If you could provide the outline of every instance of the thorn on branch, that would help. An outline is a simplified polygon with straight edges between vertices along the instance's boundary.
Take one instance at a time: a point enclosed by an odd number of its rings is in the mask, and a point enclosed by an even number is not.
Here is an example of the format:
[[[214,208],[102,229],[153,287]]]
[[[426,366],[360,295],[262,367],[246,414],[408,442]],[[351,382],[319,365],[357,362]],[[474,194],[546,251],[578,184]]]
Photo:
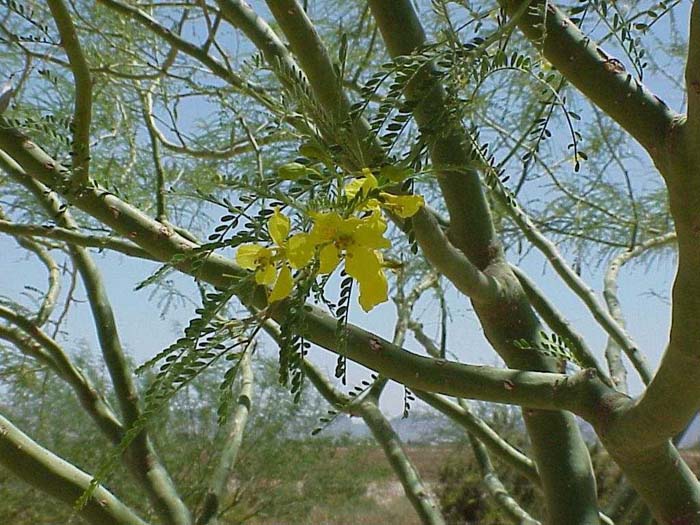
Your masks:
[[[626,71],[624,64],[619,60],[615,58],[609,58],[604,61],[603,65],[606,70],[611,73],[616,74],[622,73]]]
[[[377,352],[382,351],[383,347],[380,341],[376,338],[370,338],[369,343],[370,348],[374,351]]]

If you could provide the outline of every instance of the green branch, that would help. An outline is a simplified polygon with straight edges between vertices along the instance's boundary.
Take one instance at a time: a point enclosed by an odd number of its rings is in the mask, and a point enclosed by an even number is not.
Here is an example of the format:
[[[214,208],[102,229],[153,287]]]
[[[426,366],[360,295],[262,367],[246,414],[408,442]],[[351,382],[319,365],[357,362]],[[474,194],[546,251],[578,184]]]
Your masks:
[[[350,118],[350,101],[343,88],[343,80],[339,76],[326,47],[301,5],[295,0],[269,0],[267,5],[289,42],[290,47],[306,78],[310,89],[323,111],[323,116],[316,120],[320,128],[330,130],[329,140],[343,144],[344,162],[346,169],[359,169],[380,164],[384,159],[384,154],[377,137],[371,134],[369,125],[364,118],[351,118],[349,130],[346,124]],[[342,131],[338,137],[338,130]]]
[[[124,434],[124,429],[104,397],[99,393],[90,380],[79,368],[74,365],[70,358],[59,344],[36,326],[29,320],[4,307],[0,306],[0,317],[20,328],[24,334],[8,328],[0,327],[0,337],[11,342],[24,353],[31,356],[47,366],[52,370],[72,388],[81,406],[113,444],[119,444]]]
[[[496,432],[483,420],[457,404],[438,395],[420,391],[415,391],[416,396],[434,408],[447,416],[453,421],[463,427],[468,433],[476,438],[488,448],[490,452],[496,456],[507,465],[524,476],[536,487],[541,487],[541,481],[535,465],[532,460],[511,445]]]
[[[519,18],[518,25],[527,38],[542,52],[544,56],[568,81],[617,122],[655,158],[668,146],[672,129],[679,116],[640,82],[624,69],[620,61],[608,55],[585,35],[549,0],[498,0],[512,14],[521,8],[523,4],[529,3],[530,7],[525,15]]]
[[[542,233],[523,209],[510,203],[505,188],[498,184],[493,190],[493,194],[504,207],[510,217],[520,229],[528,240],[546,257],[552,267],[565,283],[581,300],[587,307],[593,317],[615,342],[620,345],[645,383],[651,380],[652,374],[644,356],[635,342],[619,323],[614,319],[592,290],[565,260],[553,242]]]
[[[325,46],[303,8],[294,0],[268,0],[266,4],[288,40],[293,53],[307,77],[308,81],[320,103],[329,113],[332,119],[338,124],[348,117],[346,113],[349,103],[342,90],[335,69]]]
[[[224,444],[217,464],[211,475],[203,503],[203,509],[195,524],[199,525],[217,524],[217,515],[221,508],[222,500],[227,496],[228,484],[242,444],[245,429],[252,404],[254,379],[252,364],[252,355],[255,345],[250,345],[239,361],[240,379],[240,385],[235,409],[230,419],[224,434]]]
[[[661,524],[685,523],[692,525],[700,525],[700,484],[694,474],[673,445],[669,441],[641,450],[626,445],[638,442],[640,431],[636,434],[629,434],[623,446],[620,435],[617,442],[611,443],[602,435],[602,441],[613,458],[622,468],[625,475]],[[635,435],[635,440],[629,439],[629,435]]]
[[[150,144],[150,150],[155,172],[155,176],[156,182],[155,186],[156,216],[157,220],[162,223],[167,223],[168,219],[166,199],[165,179],[166,177],[162,162],[160,150],[160,143],[158,138],[151,123],[152,102],[151,89],[144,93],[140,93],[142,104],[142,112],[148,133]]]
[[[305,89],[307,85],[307,80],[294,60],[284,44],[264,20],[256,14],[254,10],[243,0],[216,0],[224,19],[233,26],[241,30],[246,36],[262,53],[268,63],[282,70],[277,72],[283,84],[291,89],[295,89],[300,85]]]
[[[463,252],[457,249],[443,232],[439,225],[435,216],[425,209],[421,209],[412,219],[413,232],[424,256],[440,274],[446,277],[460,292],[478,302],[487,303],[495,302],[502,292],[499,281],[492,275],[488,275],[481,271],[467,258]]]
[[[90,135],[92,107],[92,82],[89,66],[80,45],[76,30],[66,4],[63,0],[47,0],[48,5],[58,29],[61,39],[61,45],[66,53],[74,79],[75,95],[73,121],[73,166],[73,180],[74,188],[79,188],[87,183],[89,176],[90,150]]]
[[[15,327],[0,325],[0,338],[12,344],[26,356],[36,360],[49,368],[55,369],[57,365],[52,355],[35,341],[31,340],[23,331]],[[0,317],[2,317],[1,312]]]
[[[44,296],[40,307],[36,314],[34,321],[38,327],[44,325],[49,318],[56,304],[60,290],[60,268],[48,251],[41,245],[26,236],[20,235],[13,235],[18,245],[34,253],[46,268],[48,273],[48,288]],[[0,208],[0,231],[5,231],[1,228],[6,224],[12,224],[4,220],[6,217]],[[0,169],[2,169],[3,163],[2,152],[0,152]]]
[[[406,87],[405,94],[408,101],[418,103],[412,113],[423,132],[440,128],[440,139],[433,144],[431,154],[433,165],[450,217],[449,239],[455,247],[462,251],[477,268],[481,269],[502,258],[502,250],[494,229],[490,212],[477,171],[472,169],[470,141],[461,125],[448,119],[445,113],[447,96],[444,90],[431,74],[430,67],[420,70]],[[373,0],[369,3],[391,57],[410,55],[425,44],[425,34],[411,3],[406,1]]]
[[[579,334],[548,299],[545,295],[529,277],[519,268],[512,266],[512,270],[518,278],[528,298],[536,310],[551,329],[566,340],[570,344],[572,352],[584,367],[594,368],[602,379],[607,377],[606,372],[592,353],[581,334]]]
[[[349,102],[343,91],[342,87],[326,49],[304,12],[295,1],[270,2],[269,7],[290,42],[290,47],[300,62],[298,63],[274,31],[247,3],[240,0],[216,0],[224,19],[233,26],[241,30],[263,55],[274,71],[280,83],[293,93],[301,91],[307,94],[313,94],[327,117],[339,127],[349,115]],[[346,159],[353,170],[374,165],[382,155],[377,143],[367,140],[369,128],[363,118],[353,123],[353,142],[357,144],[350,144],[355,158]],[[338,139],[329,137],[334,143]],[[323,127],[328,130],[327,121]]]
[[[26,237],[34,237],[56,239],[77,246],[113,250],[129,256],[149,260],[156,260],[152,255],[133,243],[113,237],[85,234],[75,230],[52,226],[21,224],[0,220],[0,231],[19,238]],[[0,159],[0,168],[4,168],[1,157]]]
[[[634,258],[640,256],[648,250],[656,247],[666,245],[676,240],[676,234],[674,232],[652,238],[638,245],[632,249],[624,251],[612,259],[608,265],[604,278],[604,296],[608,310],[619,326],[624,328],[625,324],[620,303],[617,294],[618,289],[617,282],[619,273],[623,266]],[[614,338],[609,337],[605,352],[612,380],[618,390],[625,392],[627,387],[626,382],[626,371],[620,357],[620,349]]]
[[[517,502],[509,493],[500,480],[490,460],[488,452],[485,446],[476,438],[470,435],[469,437],[473,452],[482,475],[483,482],[492,498],[495,500],[498,506],[508,518],[511,523],[519,525],[540,525],[540,523],[532,518]]]
[[[413,333],[413,335],[416,340],[426,351],[430,355],[437,358],[443,357],[441,354],[442,350],[424,331],[423,326],[421,323],[414,321],[409,321],[408,327]]]
[[[621,484],[620,488],[613,497],[608,505],[606,512],[615,523],[625,523],[625,521],[631,513],[636,503],[639,503],[639,496],[634,488],[633,488],[621,478]]]
[[[610,391],[596,376],[595,371],[587,370],[571,376],[552,373],[523,371],[483,366],[469,365],[441,359],[427,358],[395,346],[373,334],[351,324],[348,330],[346,355],[350,359],[412,389],[441,393],[449,396],[497,402],[551,410],[562,408],[578,413],[584,417],[591,417],[598,397]],[[307,328],[303,335],[316,344],[332,352],[336,352],[335,320],[313,308],[307,314]]]
[[[36,443],[4,417],[0,416],[0,464],[32,486],[53,497],[62,501],[68,505],[73,505],[89,487],[92,477]],[[77,513],[89,523],[96,525],[148,525],[103,486],[98,486],[93,492],[86,505]]]
[[[687,120],[686,125],[695,139],[695,145],[700,135],[700,1],[695,0],[690,11],[690,29],[687,59],[685,73],[686,90],[688,99]]]

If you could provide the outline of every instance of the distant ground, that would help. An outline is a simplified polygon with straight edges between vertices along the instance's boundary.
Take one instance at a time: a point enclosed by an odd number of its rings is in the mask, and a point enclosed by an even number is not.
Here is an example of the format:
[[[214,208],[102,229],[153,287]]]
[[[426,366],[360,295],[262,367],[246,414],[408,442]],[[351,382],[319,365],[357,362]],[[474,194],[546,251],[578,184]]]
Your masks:
[[[382,475],[379,479],[366,483],[363,497],[354,499],[351,505],[342,505],[342,495],[338,494],[332,497],[319,499],[309,515],[285,521],[277,519],[260,519],[247,522],[253,525],[421,525],[404,494],[402,486],[393,476]],[[440,444],[436,445],[417,445],[405,447],[408,454],[429,486],[436,489],[440,470],[454,453],[463,446],[455,444]],[[386,461],[382,449],[368,444],[363,454],[358,469],[372,469]],[[683,450],[682,455],[696,474],[700,474],[700,450]],[[343,458],[356,444],[349,447],[337,447],[337,459],[340,464]]]
[[[364,497],[354,498],[352,504],[347,506],[340,504],[337,497],[331,497],[318,501],[310,515],[290,521],[281,521],[275,518],[265,519],[257,519],[247,522],[253,525],[421,525],[414,511],[404,494],[402,485],[390,475],[365,484]],[[454,449],[454,445],[420,445],[406,447],[408,454],[427,483],[433,488],[436,484],[440,467]],[[386,460],[383,452],[380,448],[372,446],[367,448],[358,468],[374,469],[378,465],[385,464]],[[348,453],[350,447],[338,447],[338,462],[341,463],[344,454]]]

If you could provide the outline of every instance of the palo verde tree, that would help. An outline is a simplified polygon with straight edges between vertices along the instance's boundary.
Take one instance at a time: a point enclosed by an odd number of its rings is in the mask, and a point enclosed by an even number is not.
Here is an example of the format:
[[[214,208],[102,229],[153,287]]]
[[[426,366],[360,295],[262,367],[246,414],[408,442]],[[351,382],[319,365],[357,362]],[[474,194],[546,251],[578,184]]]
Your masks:
[[[700,312],[700,161],[695,145],[700,131],[700,4],[694,1],[528,0],[412,2],[408,0],[243,2],[238,0],[129,2],[125,0],[4,0],[0,28],[3,87],[0,139],[3,196],[0,229],[46,266],[50,282],[35,304],[2,297],[0,335],[8,347],[39,362],[67,383],[147,497],[155,514],[143,517],[100,484],[111,465],[88,474],[43,448],[6,418],[0,419],[0,463],[37,488],[72,505],[88,523],[140,524],[152,519],[171,525],[215,523],[226,494],[251,399],[250,365],[257,337],[267,332],[279,345],[279,378],[294,397],[312,384],[340,411],[364,418],[424,523],[444,523],[438,507],[378,405],[387,381],[392,380],[463,426],[469,434],[487,487],[511,522],[563,524],[623,523],[631,508],[641,508],[642,519],[671,524],[700,524],[700,484],[672,443],[700,407],[700,331],[696,325]],[[149,387],[139,392],[124,352],[94,249],[109,250],[160,264],[141,286],[166,287],[174,271],[193,277],[201,293],[196,314],[178,340],[139,368],[154,375]],[[147,422],[198,373],[220,360],[231,364],[221,378],[220,419],[229,434],[202,501],[188,505],[158,456]],[[626,262],[676,252],[669,341],[656,371],[625,328],[616,277]],[[62,263],[84,288],[117,404],[113,409],[60,341]],[[518,264],[529,250],[538,251],[589,311],[609,340],[604,352],[590,345]],[[452,359],[448,309],[469,303],[488,341],[506,368],[477,366]],[[519,405],[531,446],[525,456],[469,410],[468,399]],[[625,476],[605,509],[597,497],[594,471],[577,420],[586,420]],[[533,516],[506,491],[489,457],[519,472],[536,487],[546,515]],[[337,355],[336,377],[346,383],[348,360],[374,372],[349,395],[317,370],[308,351],[316,346]],[[396,305],[396,329],[391,342],[354,324],[355,304],[368,313],[391,297]],[[426,333],[413,310],[429,292],[444,309],[437,338]],[[584,280],[587,266],[606,265],[602,298]],[[628,393],[628,364],[645,385],[639,396]],[[405,350],[408,333],[422,352]]]

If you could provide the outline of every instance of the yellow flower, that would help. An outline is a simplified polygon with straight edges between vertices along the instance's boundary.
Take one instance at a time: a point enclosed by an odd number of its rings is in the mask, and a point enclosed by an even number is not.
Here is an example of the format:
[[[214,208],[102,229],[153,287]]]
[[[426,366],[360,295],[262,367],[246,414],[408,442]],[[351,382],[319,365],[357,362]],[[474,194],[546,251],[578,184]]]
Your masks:
[[[258,244],[253,243],[240,246],[238,249],[236,258],[237,262],[242,268],[255,271],[255,279],[258,284],[270,285],[274,282],[276,274],[276,269],[274,261],[274,252],[270,249]]]
[[[414,215],[425,205],[424,198],[420,195],[395,195],[383,192],[379,194],[382,200],[382,206],[402,218],[408,218]]]
[[[345,271],[358,282],[360,289],[359,303],[364,310],[368,311],[378,304],[388,299],[388,284],[383,271],[381,254],[376,250],[389,247],[391,243],[383,236],[387,226],[379,213],[374,213],[368,217],[362,218],[355,217],[345,218],[334,212],[313,214],[314,225],[309,235],[312,243],[320,247],[319,256],[319,273],[331,273],[339,264],[341,257],[345,256]]]
[[[361,192],[364,197],[367,197],[372,190],[378,187],[378,181],[369,168],[364,168],[362,171],[362,177],[355,178],[345,186],[344,190],[346,195],[351,199]]]
[[[367,199],[367,197],[372,190],[378,187],[378,181],[369,168],[362,169],[362,177],[353,179],[344,188],[345,195],[350,199],[354,199],[359,194],[367,200],[358,204],[358,209],[364,209],[375,211],[383,208],[396,214],[401,218],[409,218],[416,214],[425,203],[423,197],[419,195],[396,195],[386,192],[380,192],[378,198],[373,198]]]
[[[269,302],[274,302],[282,300],[288,297],[291,293],[293,289],[294,283],[290,267],[285,263],[281,268],[277,277],[277,280],[268,298]]]
[[[273,247],[269,248],[255,243],[243,245],[238,248],[236,259],[239,265],[245,269],[255,271],[255,281],[259,284],[269,286],[274,285],[269,296],[269,301],[274,302],[287,298],[293,289],[294,282],[291,269],[298,269],[308,264],[314,253],[314,246],[310,242],[308,234],[297,234],[288,238],[291,227],[290,219],[276,208],[268,221],[268,230],[274,243]]]
[[[349,250],[346,255],[345,271],[358,282],[360,291],[359,302],[364,311],[368,312],[375,306],[388,300],[388,282],[383,270],[383,261],[380,253],[376,251],[362,248],[353,250]]]

